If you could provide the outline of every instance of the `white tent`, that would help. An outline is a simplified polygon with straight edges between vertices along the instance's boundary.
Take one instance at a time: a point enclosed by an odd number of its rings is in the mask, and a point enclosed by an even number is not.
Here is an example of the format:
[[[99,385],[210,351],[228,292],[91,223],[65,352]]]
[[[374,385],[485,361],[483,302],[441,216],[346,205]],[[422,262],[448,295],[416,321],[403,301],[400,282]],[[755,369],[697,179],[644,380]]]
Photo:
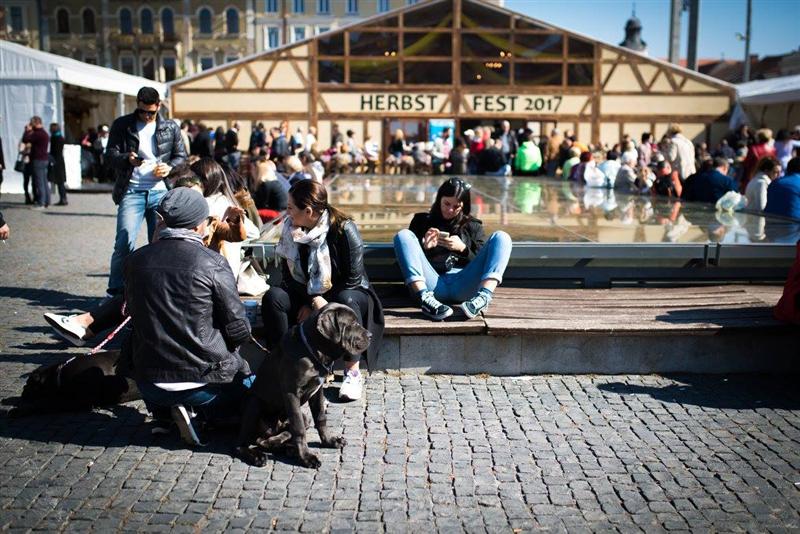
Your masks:
[[[142,86],[153,86],[162,96],[166,96],[166,85],[140,77],[129,75],[110,69],[89,64],[69,58],[33,49],[6,41],[0,41],[0,136],[6,164],[3,174],[2,193],[22,193],[22,175],[13,169],[18,151],[18,145],[26,124],[33,115],[41,116],[45,125],[54,122],[64,124],[64,105],[63,90],[65,84],[118,95],[117,114],[123,114],[123,95],[134,96]],[[80,175],[79,166],[80,150],[68,145],[65,149],[68,171],[68,187],[80,187]],[[77,178],[74,171],[74,160],[76,156],[78,160]]]
[[[784,128],[790,128],[800,123],[800,75],[792,75],[743,83],[736,86],[737,94],[737,105],[731,118],[731,127],[736,127],[740,124],[745,123],[755,127],[768,126],[775,129]]]

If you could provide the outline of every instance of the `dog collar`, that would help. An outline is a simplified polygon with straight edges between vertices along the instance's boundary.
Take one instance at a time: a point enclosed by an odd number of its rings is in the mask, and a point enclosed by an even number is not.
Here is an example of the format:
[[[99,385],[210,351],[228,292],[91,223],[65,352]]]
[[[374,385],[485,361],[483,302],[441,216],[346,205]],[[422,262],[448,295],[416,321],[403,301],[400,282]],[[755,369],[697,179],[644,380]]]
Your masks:
[[[300,336],[309,354],[309,357],[320,374],[324,376],[332,374],[333,370],[333,365],[335,360],[332,360],[330,364],[326,366],[322,363],[316,355],[316,351],[311,346],[307,339],[303,327],[302,322],[299,326]]]

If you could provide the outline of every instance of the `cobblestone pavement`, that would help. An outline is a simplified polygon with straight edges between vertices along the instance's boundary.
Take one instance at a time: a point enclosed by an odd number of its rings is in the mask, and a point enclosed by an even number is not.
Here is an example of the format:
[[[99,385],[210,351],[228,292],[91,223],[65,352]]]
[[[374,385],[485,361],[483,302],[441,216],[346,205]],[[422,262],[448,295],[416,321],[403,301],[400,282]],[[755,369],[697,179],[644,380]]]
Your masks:
[[[329,405],[330,425],[342,431],[349,443],[343,451],[318,450],[324,462],[321,470],[306,470],[278,457],[263,468],[252,468],[227,456],[232,434],[216,435],[207,449],[186,450],[176,436],[152,436],[141,402],[90,413],[0,420],[0,528],[15,530],[125,531],[207,531],[257,529],[316,531],[516,532],[543,528],[558,531],[624,531],[701,530],[798,531],[800,527],[800,394],[795,377],[679,376],[544,376],[512,379],[371,374],[363,402]],[[115,221],[109,195],[72,195],[69,207],[37,212],[23,209],[18,196],[3,195],[0,207],[12,229],[12,239],[0,249],[0,397],[19,395],[27,371],[79,352],[51,336],[40,315],[44,310],[82,310],[104,291]]]

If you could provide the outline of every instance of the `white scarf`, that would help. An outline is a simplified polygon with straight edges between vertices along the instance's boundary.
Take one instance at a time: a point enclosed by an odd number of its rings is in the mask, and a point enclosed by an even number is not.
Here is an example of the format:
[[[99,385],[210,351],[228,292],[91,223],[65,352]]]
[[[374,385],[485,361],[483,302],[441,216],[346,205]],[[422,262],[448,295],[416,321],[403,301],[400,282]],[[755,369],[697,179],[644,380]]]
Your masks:
[[[285,258],[293,279],[307,285],[308,295],[322,295],[332,287],[330,254],[326,239],[330,227],[328,210],[324,210],[316,226],[306,232],[300,227],[284,224],[281,237],[276,249],[276,255]],[[303,272],[299,252],[299,247],[302,243],[309,245],[308,273]]]

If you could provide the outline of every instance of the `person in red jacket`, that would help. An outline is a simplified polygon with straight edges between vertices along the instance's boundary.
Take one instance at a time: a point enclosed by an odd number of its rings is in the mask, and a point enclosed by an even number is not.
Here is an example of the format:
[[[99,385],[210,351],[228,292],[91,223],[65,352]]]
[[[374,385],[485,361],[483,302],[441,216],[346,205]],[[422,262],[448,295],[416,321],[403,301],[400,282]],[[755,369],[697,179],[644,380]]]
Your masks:
[[[743,176],[743,181],[741,185],[741,191],[744,192],[749,181],[754,175],[760,160],[765,157],[775,157],[776,153],[772,142],[772,130],[764,128],[756,131],[756,142],[748,147],[748,152],[743,164],[744,171]]]

